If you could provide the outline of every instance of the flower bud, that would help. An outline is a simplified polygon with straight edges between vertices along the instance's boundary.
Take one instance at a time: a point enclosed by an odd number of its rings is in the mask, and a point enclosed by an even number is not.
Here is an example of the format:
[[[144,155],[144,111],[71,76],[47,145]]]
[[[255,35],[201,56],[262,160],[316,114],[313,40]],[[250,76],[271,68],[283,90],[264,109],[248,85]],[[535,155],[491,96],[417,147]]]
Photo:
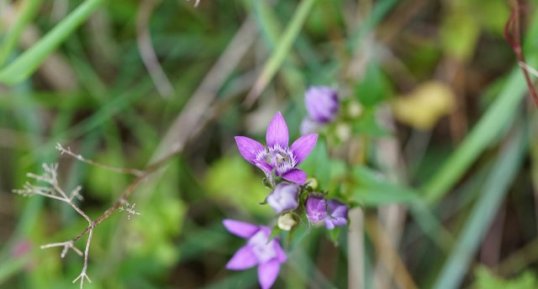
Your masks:
[[[313,196],[309,196],[306,202],[306,215],[309,221],[315,224],[322,222],[327,216],[327,204],[326,200],[322,197]]]
[[[360,103],[353,101],[355,102],[351,102],[348,106],[347,112],[350,117],[355,118],[359,117],[362,114],[363,110],[363,109]]]
[[[312,177],[313,178],[308,178],[306,184],[308,187],[314,190],[317,189],[318,185],[318,183],[317,179]]]
[[[306,214],[309,221],[314,224],[318,224],[324,222],[327,229],[331,230],[339,226],[343,226],[347,224],[347,217],[348,209],[346,205],[338,201],[334,200],[327,200],[322,197],[314,196],[309,196],[306,202]]]
[[[313,86],[308,89],[305,94],[305,103],[310,119],[320,124],[325,124],[329,122],[333,121],[337,114],[339,109],[339,102],[338,95],[337,91],[329,87],[321,86]]]
[[[298,196],[300,188],[297,184],[291,183],[282,182],[277,185],[273,191],[267,198],[267,203],[279,214],[283,212],[293,210],[298,207]]]
[[[282,230],[286,231],[290,231],[297,223],[297,221],[295,217],[291,213],[287,213],[282,215],[278,218],[278,227]]]

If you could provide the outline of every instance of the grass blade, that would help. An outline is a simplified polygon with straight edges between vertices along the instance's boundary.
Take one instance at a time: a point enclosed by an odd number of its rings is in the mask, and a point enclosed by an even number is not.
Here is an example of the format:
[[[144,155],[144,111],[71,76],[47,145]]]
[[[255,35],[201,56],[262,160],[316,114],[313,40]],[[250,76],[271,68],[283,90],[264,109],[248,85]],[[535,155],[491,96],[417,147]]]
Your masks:
[[[526,86],[519,70],[514,70],[511,74],[504,88],[498,97],[478,123],[457,149],[443,165],[440,169],[424,187],[422,190],[425,194],[426,201],[431,204],[436,203],[461,177],[474,162],[478,157],[506,128],[512,121],[516,113],[518,105],[524,96],[524,91]]]
[[[521,164],[525,146],[524,135],[520,129],[514,138],[512,138],[495,164],[490,176],[485,185],[484,191],[474,207],[453,251],[450,255],[442,271],[433,288],[440,289],[450,289],[459,288],[460,284],[464,277],[470,263],[495,216],[501,203],[508,191],[510,183],[515,177]]]
[[[253,103],[265,88],[273,77],[288,55],[294,41],[297,37],[310,11],[317,0],[304,0],[299,5],[295,12],[291,22],[287,27],[281,39],[276,48],[266,63],[260,75],[256,81],[252,89],[246,99],[246,105],[252,105]]]
[[[42,0],[26,0],[23,5],[24,5],[12,26],[6,34],[3,40],[3,42],[0,48],[0,66],[3,65],[17,43],[24,29],[28,23],[35,15],[41,5]]]
[[[0,82],[5,84],[12,85],[23,81],[31,75],[47,57],[51,53],[80,25],[102,4],[103,0],[87,0],[77,8],[48,33],[42,39],[7,66],[0,71]]]

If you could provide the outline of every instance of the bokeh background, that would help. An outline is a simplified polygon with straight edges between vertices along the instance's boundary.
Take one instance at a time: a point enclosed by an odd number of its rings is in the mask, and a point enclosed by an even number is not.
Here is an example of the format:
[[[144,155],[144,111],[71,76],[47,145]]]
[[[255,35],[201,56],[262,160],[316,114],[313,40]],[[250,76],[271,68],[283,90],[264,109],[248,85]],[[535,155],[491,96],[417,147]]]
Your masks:
[[[59,180],[66,191],[82,185],[80,206],[93,218],[102,215],[137,178],[81,162],[54,149],[58,142],[89,159],[109,166],[142,169],[171,152],[178,152],[134,190],[129,199],[140,216],[118,211],[96,227],[90,251],[88,272],[93,282],[84,288],[257,288],[256,271],[230,272],[223,267],[243,241],[227,233],[220,222],[225,217],[271,225],[276,220],[270,208],[260,205],[267,193],[261,173],[243,160],[235,149],[234,135],[246,135],[262,140],[268,120],[279,110],[285,115],[293,140],[305,115],[303,94],[310,85],[326,85],[337,88],[343,101],[339,119],[324,130],[319,145],[302,167],[327,191],[353,204],[349,227],[336,234],[304,224],[293,236],[281,235],[290,257],[273,288],[432,288],[525,289],[538,288],[538,193],[537,115],[513,52],[502,34],[512,7],[506,1],[348,0],[200,0],[199,5],[186,0],[47,0],[0,0],[0,288],[79,288],[72,282],[82,268],[82,259],[71,252],[62,260],[59,249],[40,250],[39,245],[71,239],[88,225],[66,204],[38,196],[24,197],[11,192],[23,186],[29,172],[39,173],[43,163],[59,163]],[[529,69],[538,65],[538,28],[534,1],[524,1],[519,21]],[[76,244],[82,249],[84,238]]]

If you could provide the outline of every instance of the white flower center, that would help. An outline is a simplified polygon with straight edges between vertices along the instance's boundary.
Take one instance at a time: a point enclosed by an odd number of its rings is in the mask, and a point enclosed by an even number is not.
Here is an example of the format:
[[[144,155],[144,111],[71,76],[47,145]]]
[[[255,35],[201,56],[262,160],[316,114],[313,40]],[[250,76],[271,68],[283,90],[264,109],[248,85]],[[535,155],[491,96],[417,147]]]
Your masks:
[[[256,158],[257,161],[264,162],[270,166],[276,173],[279,176],[294,168],[297,164],[295,157],[289,148],[283,148],[278,145],[272,147],[268,147],[264,150],[259,153]]]
[[[272,259],[277,256],[274,244],[274,240],[269,241],[266,232],[260,231],[249,239],[248,243],[252,249],[255,255],[260,263],[264,263]]]

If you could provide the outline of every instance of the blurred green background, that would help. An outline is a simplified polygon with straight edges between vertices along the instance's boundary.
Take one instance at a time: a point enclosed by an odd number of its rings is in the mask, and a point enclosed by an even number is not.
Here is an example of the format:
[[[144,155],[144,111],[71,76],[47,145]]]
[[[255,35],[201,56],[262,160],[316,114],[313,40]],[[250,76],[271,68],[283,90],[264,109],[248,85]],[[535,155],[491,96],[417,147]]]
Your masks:
[[[194,1],[174,0],[109,1],[99,0],[0,0],[0,270],[0,288],[79,288],[71,282],[81,271],[83,260],[71,251],[63,260],[58,249],[40,250],[39,245],[72,239],[88,225],[66,204],[34,195],[28,199],[11,192],[23,186],[29,172],[40,173],[43,163],[59,163],[59,181],[67,191],[82,185],[82,209],[95,219],[111,206],[136,178],[78,161],[55,150],[57,142],[91,160],[116,167],[142,169],[172,152],[178,152],[136,189],[129,199],[140,215],[117,211],[95,229],[89,256],[88,273],[93,282],[83,288],[257,288],[256,271],[235,272],[224,270],[225,263],[244,241],[226,232],[220,222],[226,217],[270,225],[276,220],[270,207],[260,205],[267,193],[261,173],[242,159],[235,148],[234,135],[246,135],[263,140],[266,125],[276,111],[283,111],[293,140],[299,135],[299,125],[306,113],[303,102],[304,92],[311,84],[337,87],[343,100],[339,120],[324,129],[318,146],[302,167],[327,191],[355,205],[349,227],[336,234],[304,224],[292,236],[282,235],[289,258],[273,288],[430,288],[525,289],[538,288],[538,165],[538,119],[516,59],[502,32],[510,14],[510,4],[504,1],[348,0],[201,0],[196,7]],[[534,1],[524,2],[520,22],[529,67],[538,65],[538,26]],[[76,246],[84,247],[84,237]]]

